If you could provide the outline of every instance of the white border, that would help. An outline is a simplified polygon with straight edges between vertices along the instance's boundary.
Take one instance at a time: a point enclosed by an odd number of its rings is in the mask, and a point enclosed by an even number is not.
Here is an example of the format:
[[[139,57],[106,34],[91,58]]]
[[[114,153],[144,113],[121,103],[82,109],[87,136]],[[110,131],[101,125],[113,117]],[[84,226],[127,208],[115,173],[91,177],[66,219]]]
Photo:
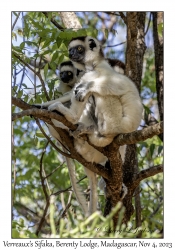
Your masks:
[[[174,177],[173,172],[175,168],[174,158],[175,150],[174,133],[175,121],[174,117],[175,97],[175,79],[174,74],[175,68],[174,61],[175,41],[174,32],[175,16],[174,12],[175,3],[172,1],[166,2],[147,0],[140,3],[138,0],[112,1],[96,1],[92,0],[84,1],[65,1],[64,6],[62,1],[36,1],[31,0],[26,6],[27,1],[17,0],[15,1],[2,1],[1,5],[0,26],[1,24],[0,31],[1,36],[0,40],[1,60],[0,74],[1,80],[1,96],[0,101],[1,113],[1,123],[0,127],[1,135],[0,152],[1,156],[0,167],[1,171],[0,178],[0,190],[1,194],[0,209],[0,234],[1,238],[0,243],[1,249],[4,249],[2,242],[2,240],[8,240],[12,242],[20,242],[24,240],[11,240],[11,121],[11,66],[11,11],[41,11],[45,10],[50,11],[57,9],[60,11],[84,11],[99,11],[99,5],[100,7],[100,11],[122,10],[131,11],[151,11],[164,11],[165,31],[164,55],[165,75],[165,110],[165,132],[164,136],[165,140],[165,193],[164,203],[165,205],[165,217],[164,226],[165,230],[164,239],[157,241],[162,242],[173,242],[175,245],[174,228],[175,217],[174,208]],[[130,242],[133,240],[118,240],[121,242]],[[144,242],[151,242],[149,240],[144,239]]]

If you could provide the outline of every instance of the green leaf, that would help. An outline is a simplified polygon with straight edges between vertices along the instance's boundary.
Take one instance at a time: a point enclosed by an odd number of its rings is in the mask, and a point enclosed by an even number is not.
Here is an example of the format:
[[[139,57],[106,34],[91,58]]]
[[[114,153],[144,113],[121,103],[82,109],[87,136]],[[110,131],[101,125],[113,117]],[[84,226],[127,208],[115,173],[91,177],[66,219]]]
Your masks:
[[[12,39],[16,38],[15,39],[17,42],[17,36],[15,32],[12,32]]]
[[[26,95],[24,99],[25,102],[29,101],[28,100],[28,96]]]
[[[105,29],[104,34],[105,32],[105,38],[108,39],[108,35],[109,33],[108,29]]]
[[[49,63],[50,66],[53,71],[55,72],[56,68],[56,64],[53,62]]]
[[[12,112],[13,114],[16,108],[16,106],[12,106]]]
[[[48,62],[44,67],[44,72],[45,80],[47,78],[48,68]]]
[[[59,38],[56,39],[57,45],[58,49],[61,45],[63,40]]]
[[[62,63],[63,59],[64,59],[64,55],[63,54],[59,57],[58,64]]]
[[[18,98],[21,98],[23,94],[23,90],[22,90],[18,92]]]
[[[13,90],[16,92],[18,88],[18,86],[14,86],[16,87],[13,87]]]
[[[52,50],[53,52],[58,50],[58,47],[56,42],[55,42],[52,47]]]
[[[159,146],[158,149],[158,155],[162,152],[163,148],[163,146]]]
[[[97,37],[98,33],[98,31],[99,30],[95,29],[93,31],[93,36],[96,37]]]
[[[26,88],[28,88],[26,84],[22,83],[21,85],[25,87],[24,88],[28,89]]]
[[[143,104],[144,109],[147,115],[152,113],[150,109],[146,106]]]
[[[81,29],[79,30],[81,35],[82,36],[86,36],[87,35],[86,30],[87,29]],[[76,33],[74,31],[73,37],[76,37]]]
[[[51,63],[55,61],[57,58],[58,60],[58,51],[56,51],[53,55],[51,61]]]
[[[41,55],[43,56],[47,54],[50,54],[51,51],[49,50],[44,51]]]
[[[63,31],[62,30],[59,34],[59,38],[65,39],[66,37],[66,33]]]
[[[43,49],[49,46],[51,42],[50,39],[47,39],[42,47],[42,49]]]
[[[150,150],[150,154],[152,158],[153,152],[154,154],[155,144],[151,144],[149,150]]]
[[[45,137],[42,133],[38,132],[36,132],[36,136],[40,138],[45,138]]]
[[[20,238],[20,235],[18,231],[16,230],[18,229],[13,228],[12,231],[12,238]]]

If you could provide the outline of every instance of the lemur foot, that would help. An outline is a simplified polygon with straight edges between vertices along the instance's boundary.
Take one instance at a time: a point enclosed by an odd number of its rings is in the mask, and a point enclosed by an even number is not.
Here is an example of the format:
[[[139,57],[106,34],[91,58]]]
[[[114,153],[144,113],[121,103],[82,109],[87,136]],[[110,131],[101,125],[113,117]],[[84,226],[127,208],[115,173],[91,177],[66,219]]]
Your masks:
[[[49,108],[41,104],[34,104],[32,105],[34,108],[43,109],[47,109]]]
[[[95,126],[94,125],[86,126],[82,123],[79,123],[79,124],[76,130],[70,134],[75,138],[79,138],[81,135],[86,134],[90,134],[94,133]]]
[[[80,102],[83,102],[87,93],[86,88],[82,85],[84,84],[81,84],[77,86],[74,91],[75,95],[75,99]]]
[[[48,110],[51,111],[55,112],[60,115],[63,116],[63,114],[61,112],[61,107],[64,105],[60,102],[59,101],[55,102],[55,103],[50,105],[49,107],[48,105]]]

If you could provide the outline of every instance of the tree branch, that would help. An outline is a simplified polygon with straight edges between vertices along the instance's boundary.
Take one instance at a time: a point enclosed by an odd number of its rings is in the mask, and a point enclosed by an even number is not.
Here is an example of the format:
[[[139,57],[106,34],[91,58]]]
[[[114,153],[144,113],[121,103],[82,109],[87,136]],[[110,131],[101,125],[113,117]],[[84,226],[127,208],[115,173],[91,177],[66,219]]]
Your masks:
[[[132,188],[136,188],[142,180],[146,179],[147,178],[155,175],[159,173],[163,172],[163,165],[158,165],[151,167],[147,169],[145,169],[139,172],[134,179],[132,184]]]
[[[45,109],[40,109],[36,108],[33,106],[26,103],[20,99],[13,97],[12,98],[12,104],[20,108],[26,110],[19,113],[13,113],[12,116],[12,121],[13,121],[27,115],[27,116],[32,115],[37,117],[41,119],[50,124],[52,124],[53,123],[49,120],[52,119],[54,119],[61,122],[66,126],[70,128],[71,130],[75,130],[77,127],[78,126],[74,125],[68,121],[67,121],[65,117],[55,112],[51,112]],[[51,119],[48,119],[49,118]]]
[[[132,144],[136,143],[140,141],[143,141],[149,138],[151,138],[155,135],[159,135],[159,134],[163,133],[163,121],[152,126],[147,127],[142,130],[138,130],[131,133],[123,134],[118,135],[114,140],[114,142],[118,145]]]
[[[70,29],[72,28],[73,30],[77,30],[82,28],[81,24],[80,24],[79,20],[74,12],[59,12],[61,18],[65,26],[65,27]]]

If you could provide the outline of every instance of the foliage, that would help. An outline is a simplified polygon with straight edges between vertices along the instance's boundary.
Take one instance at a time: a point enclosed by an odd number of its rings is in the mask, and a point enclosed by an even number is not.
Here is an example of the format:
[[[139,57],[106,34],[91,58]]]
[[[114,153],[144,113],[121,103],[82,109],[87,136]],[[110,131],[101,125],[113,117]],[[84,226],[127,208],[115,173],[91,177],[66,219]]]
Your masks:
[[[46,204],[46,200],[41,182],[41,177],[39,173],[41,165],[43,169],[41,174],[45,177],[51,173],[49,177],[45,179],[44,185],[49,195],[61,192],[55,195],[52,217],[47,213],[44,224],[40,233],[42,237],[52,235],[54,230],[50,222],[55,223],[56,229],[56,233],[55,237],[70,237],[81,238],[95,237],[136,238],[137,233],[134,233],[135,227],[135,214],[127,226],[119,223],[116,232],[111,232],[107,237],[104,230],[97,230],[97,228],[105,228],[111,224],[111,213],[106,219],[98,212],[94,214],[89,218],[85,220],[81,215],[81,211],[72,192],[67,168],[63,156],[53,149],[39,130],[33,118],[29,117],[24,117],[13,122],[12,176],[13,192],[13,213],[12,238],[33,238],[37,237],[35,233],[38,226],[38,222],[42,217]],[[49,12],[48,18],[41,12],[29,12],[21,14],[19,20],[12,33],[12,77],[12,95],[21,99],[30,104],[47,101],[44,89],[38,77],[30,70],[16,57],[14,53],[20,56],[24,62],[31,66],[35,72],[39,72],[45,84],[50,100],[60,95],[56,89],[59,84],[58,73],[58,65],[63,61],[68,59],[68,54],[67,49],[69,41],[72,37],[90,35],[98,38],[104,45],[108,40],[108,44],[116,44],[125,41],[126,31],[122,20],[119,16],[110,28],[111,15],[99,12],[97,13],[76,12],[78,16],[83,28],[79,30],[65,29],[60,31],[51,21],[52,17],[59,25],[64,26],[57,12]],[[159,233],[162,228],[163,204],[162,190],[163,182],[162,175],[158,174],[145,180],[141,185],[142,227],[142,237],[147,238],[160,238]],[[147,116],[150,112],[158,119],[157,103],[155,83],[155,75],[153,51],[153,43],[146,52],[144,60],[144,71],[141,89],[141,94]],[[161,164],[163,160],[163,145],[161,141],[158,137],[154,137],[138,144],[138,159],[140,171],[151,166]],[[106,48],[104,50],[107,57],[117,57],[124,61],[125,55],[124,55],[126,44],[120,47]],[[84,172],[81,164],[75,161],[78,180],[84,177]],[[104,205],[104,193],[99,190],[99,206],[103,211]],[[87,179],[83,179],[80,184],[88,199]],[[69,202],[70,197],[70,207],[64,217],[66,206]],[[19,112],[19,108],[12,106],[12,112]],[[42,123],[43,128],[49,134],[46,124]],[[12,20],[14,22],[17,13],[13,13]],[[151,24],[148,32],[149,36],[152,28]],[[43,160],[41,161],[42,154],[44,154]],[[127,228],[131,228],[128,234]],[[142,125],[145,126],[145,120]],[[120,211],[120,220],[122,215]]]
[[[127,225],[121,223],[124,211],[124,208],[120,210],[121,206],[120,202],[111,212],[106,218],[102,216],[99,212],[96,212],[89,217],[85,221],[80,212],[78,215],[78,224],[74,221],[70,212],[68,213],[67,220],[61,219],[59,222],[59,226],[56,227],[57,231],[54,230],[54,233],[51,229],[51,234],[41,234],[39,238],[137,238],[137,236],[142,230],[144,238],[158,238],[161,236],[154,227],[150,232],[148,229],[148,224],[145,220],[141,228],[133,228],[132,222]],[[24,225],[24,220],[20,219],[20,222],[13,221],[12,228],[12,238],[37,238],[35,234],[30,232]],[[115,230],[111,230],[112,222],[111,217],[117,212],[119,215],[118,224]],[[52,229],[52,223],[51,226]]]

